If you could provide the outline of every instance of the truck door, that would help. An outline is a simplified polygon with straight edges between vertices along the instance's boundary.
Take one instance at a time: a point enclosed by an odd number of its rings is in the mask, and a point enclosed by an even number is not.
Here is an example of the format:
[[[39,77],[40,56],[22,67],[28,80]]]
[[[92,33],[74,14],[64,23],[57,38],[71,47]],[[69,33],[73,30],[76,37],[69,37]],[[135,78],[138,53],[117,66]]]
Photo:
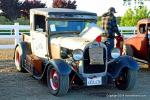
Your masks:
[[[46,58],[48,53],[48,38],[46,32],[46,27],[45,16],[37,15],[35,15],[33,19],[34,19],[33,24],[33,28],[30,33],[31,33],[32,39],[31,43],[32,51],[33,54],[39,57]]]

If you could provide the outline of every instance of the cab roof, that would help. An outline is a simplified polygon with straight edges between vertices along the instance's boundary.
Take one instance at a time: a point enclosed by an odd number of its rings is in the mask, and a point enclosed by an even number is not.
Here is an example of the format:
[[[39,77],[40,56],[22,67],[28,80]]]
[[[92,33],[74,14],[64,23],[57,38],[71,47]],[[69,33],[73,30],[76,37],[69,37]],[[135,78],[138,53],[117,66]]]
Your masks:
[[[142,19],[138,21],[138,25],[141,24],[146,23],[144,24],[149,23],[150,23],[150,18],[146,18]]]
[[[57,8],[34,8],[36,9],[32,9],[29,11],[35,14],[38,14],[48,16],[55,14],[63,14],[76,15],[86,15],[97,16],[97,14],[95,13],[93,13],[85,11],[81,11],[73,9],[58,8]]]

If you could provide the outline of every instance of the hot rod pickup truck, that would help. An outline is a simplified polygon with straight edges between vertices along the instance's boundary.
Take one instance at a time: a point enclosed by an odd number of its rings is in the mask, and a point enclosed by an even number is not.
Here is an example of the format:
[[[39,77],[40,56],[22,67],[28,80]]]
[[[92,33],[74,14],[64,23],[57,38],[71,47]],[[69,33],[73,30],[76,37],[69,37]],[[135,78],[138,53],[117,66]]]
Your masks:
[[[58,96],[66,94],[68,90],[75,86],[90,86],[99,85],[114,84],[118,89],[125,90],[129,90],[133,88],[135,84],[136,80],[137,71],[139,67],[136,61],[129,56],[120,56],[120,51],[118,48],[114,48],[111,52],[112,59],[108,60],[107,51],[107,47],[101,36],[104,32],[103,30],[96,25],[97,19],[97,14],[88,12],[75,10],[71,9],[55,8],[37,8],[35,9],[31,9],[30,14],[30,25],[31,29],[30,31],[30,35],[23,35],[23,41],[17,44],[15,50],[15,64],[18,71],[27,71],[31,73],[35,78],[39,80],[44,78],[47,80],[47,84],[51,94]]]

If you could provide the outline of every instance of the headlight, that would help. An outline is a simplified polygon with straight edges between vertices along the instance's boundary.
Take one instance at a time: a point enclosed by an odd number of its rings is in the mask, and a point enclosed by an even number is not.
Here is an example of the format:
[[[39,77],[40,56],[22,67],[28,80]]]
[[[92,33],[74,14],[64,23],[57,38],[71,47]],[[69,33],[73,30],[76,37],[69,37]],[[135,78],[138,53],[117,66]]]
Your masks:
[[[112,48],[111,54],[112,58],[118,58],[120,55],[120,49],[116,48],[114,48],[113,50]]]
[[[83,51],[79,49],[77,49],[73,51],[72,56],[73,54],[73,59],[76,60],[81,60],[83,57]]]

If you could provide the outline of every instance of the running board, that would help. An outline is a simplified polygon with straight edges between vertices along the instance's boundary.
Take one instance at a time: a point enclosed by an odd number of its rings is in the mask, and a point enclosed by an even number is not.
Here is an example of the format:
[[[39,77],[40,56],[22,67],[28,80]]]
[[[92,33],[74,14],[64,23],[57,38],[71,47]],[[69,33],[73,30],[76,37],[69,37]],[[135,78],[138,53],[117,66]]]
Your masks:
[[[133,57],[136,61],[146,64],[148,64],[148,61],[137,58]]]

